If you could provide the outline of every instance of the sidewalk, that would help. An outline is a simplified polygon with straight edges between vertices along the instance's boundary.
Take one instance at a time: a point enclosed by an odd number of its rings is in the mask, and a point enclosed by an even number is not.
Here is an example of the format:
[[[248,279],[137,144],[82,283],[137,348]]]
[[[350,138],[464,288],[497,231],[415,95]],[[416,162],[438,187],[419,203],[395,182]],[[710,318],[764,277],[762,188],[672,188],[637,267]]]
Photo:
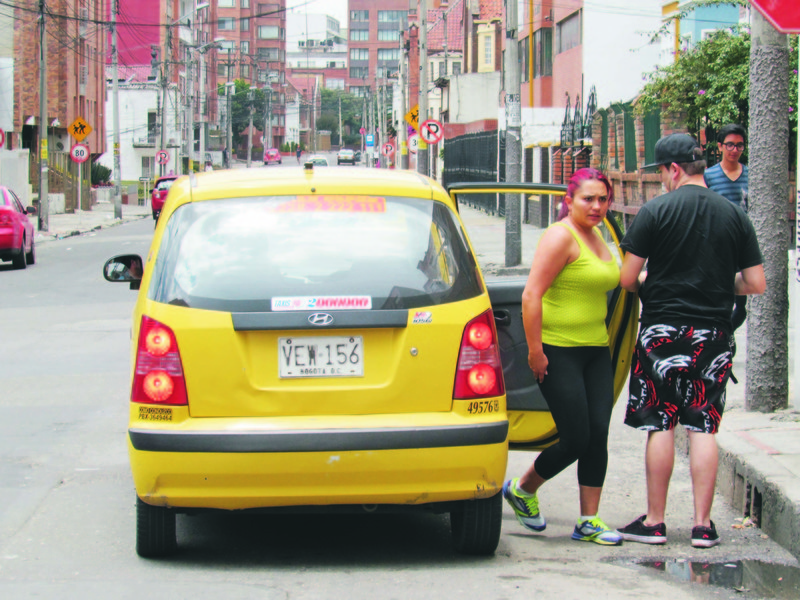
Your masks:
[[[718,491],[730,505],[754,522],[774,540],[800,558],[800,413],[794,407],[768,414],[744,411],[746,371],[746,326],[737,331],[737,354],[734,361],[734,372],[740,383],[728,385],[727,405],[720,432],[717,436],[720,460]],[[542,229],[522,224],[522,266],[505,268],[505,220],[462,205],[460,213],[484,274],[489,279],[508,276],[526,277]],[[122,205],[122,220],[114,218],[114,206],[110,203],[98,203],[92,210],[74,214],[49,215],[49,233],[37,232],[36,242],[56,240],[138,219],[152,218],[149,206]],[[794,327],[789,324],[790,384],[794,368],[793,339]],[[678,440],[683,449],[687,448],[687,436],[678,434]],[[36,225],[36,217],[31,218]]]
[[[139,219],[152,218],[152,212],[149,205],[143,206],[122,204],[122,219],[116,219],[114,215],[114,205],[110,202],[101,202],[94,205],[90,211],[80,211],[74,214],[49,214],[48,232],[38,231],[38,217],[34,215],[29,216],[36,234],[35,240],[37,244],[65,238]]]
[[[800,412],[791,406],[793,395],[788,409],[766,414],[744,411],[747,344],[746,325],[736,331],[737,347],[733,371],[740,383],[727,385],[727,405],[717,439],[719,451],[718,491],[732,507],[758,526],[775,541],[800,559]],[[462,205],[460,213],[486,279],[509,275],[526,277],[542,229],[522,224],[522,263],[520,267],[505,268],[505,220]],[[790,317],[789,338],[789,369],[791,386],[794,366],[793,337],[795,319]],[[683,428],[678,428],[678,444],[684,451],[688,451],[688,440]],[[618,401],[625,402],[624,392]]]

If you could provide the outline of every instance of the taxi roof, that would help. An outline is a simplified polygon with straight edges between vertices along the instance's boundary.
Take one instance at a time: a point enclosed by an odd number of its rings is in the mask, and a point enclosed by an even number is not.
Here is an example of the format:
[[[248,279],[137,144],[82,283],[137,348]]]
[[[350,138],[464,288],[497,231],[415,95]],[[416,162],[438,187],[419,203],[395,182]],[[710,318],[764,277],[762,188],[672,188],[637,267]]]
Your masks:
[[[172,186],[171,193],[180,196],[179,203],[237,197],[309,194],[384,195],[435,199],[451,204],[450,199],[438,183],[416,172],[384,169],[348,168],[309,168],[299,167],[262,167],[247,169],[234,169],[194,174],[196,184],[190,189],[190,178],[184,176]]]

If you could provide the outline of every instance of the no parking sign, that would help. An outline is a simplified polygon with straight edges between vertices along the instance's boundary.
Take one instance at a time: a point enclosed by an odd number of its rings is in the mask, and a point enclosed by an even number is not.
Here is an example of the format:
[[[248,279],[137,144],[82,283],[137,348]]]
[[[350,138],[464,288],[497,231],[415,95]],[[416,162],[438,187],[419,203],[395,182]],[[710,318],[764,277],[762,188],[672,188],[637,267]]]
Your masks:
[[[384,156],[390,157],[395,153],[395,149],[393,144],[391,143],[385,143],[382,147],[381,151]]]
[[[439,142],[443,138],[444,133],[442,124],[438,121],[430,119],[422,123],[420,127],[420,134],[425,142],[432,144]]]

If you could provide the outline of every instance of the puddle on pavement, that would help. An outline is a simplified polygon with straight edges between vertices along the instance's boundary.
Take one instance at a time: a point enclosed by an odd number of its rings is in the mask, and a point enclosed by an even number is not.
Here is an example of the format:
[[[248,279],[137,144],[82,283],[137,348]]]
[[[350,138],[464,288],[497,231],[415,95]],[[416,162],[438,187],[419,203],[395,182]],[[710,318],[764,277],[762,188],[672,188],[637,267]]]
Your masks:
[[[675,559],[661,561],[637,562],[637,565],[657,570],[677,580],[726,588],[732,591],[744,593],[745,597],[757,597],[795,600],[800,597],[800,568],[766,562],[745,560],[715,563]]]

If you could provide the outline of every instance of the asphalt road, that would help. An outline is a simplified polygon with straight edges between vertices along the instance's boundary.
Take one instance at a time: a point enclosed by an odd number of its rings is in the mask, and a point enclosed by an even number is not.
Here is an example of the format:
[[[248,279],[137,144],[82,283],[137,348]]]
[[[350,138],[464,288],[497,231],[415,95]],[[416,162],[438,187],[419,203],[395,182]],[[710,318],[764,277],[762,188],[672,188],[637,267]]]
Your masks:
[[[130,368],[130,322],[135,293],[124,285],[104,282],[100,270],[106,258],[119,253],[146,253],[152,236],[152,220],[144,220],[83,235],[37,246],[37,264],[24,271],[12,271],[9,263],[0,263],[0,597],[5,598],[309,598],[389,599],[424,598],[642,598],[649,597],[754,598],[761,594],[683,582],[693,561],[724,564],[744,559],[795,566],[792,556],[753,528],[736,529],[736,514],[719,499],[713,511],[724,545],[710,550],[693,550],[689,544],[692,508],[688,467],[683,458],[676,463],[668,510],[669,545],[660,548],[630,543],[612,549],[569,539],[578,510],[574,467],[547,484],[539,496],[549,526],[542,535],[524,531],[506,506],[501,542],[495,558],[465,558],[451,552],[448,517],[435,515],[275,516],[214,515],[178,518],[179,555],[168,560],[141,560],[134,552],[134,492],[127,461],[126,434]],[[643,435],[623,426],[621,403],[613,416],[610,449],[611,459],[601,515],[612,526],[624,525],[644,511]],[[535,455],[513,452],[509,461],[508,476],[520,475]],[[677,578],[634,564],[651,560],[682,576]]]

